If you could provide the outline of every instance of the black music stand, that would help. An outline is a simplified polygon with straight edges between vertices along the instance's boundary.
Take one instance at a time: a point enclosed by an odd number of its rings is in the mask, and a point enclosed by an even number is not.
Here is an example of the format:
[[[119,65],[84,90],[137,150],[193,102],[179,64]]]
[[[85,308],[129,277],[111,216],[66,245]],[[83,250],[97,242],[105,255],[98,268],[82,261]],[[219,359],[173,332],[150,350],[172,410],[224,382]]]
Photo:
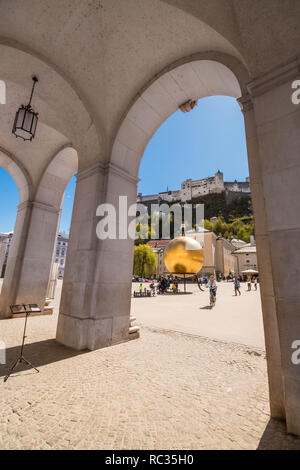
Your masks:
[[[24,363],[28,365],[32,368],[39,372],[39,370],[35,367],[23,356],[23,352],[26,335],[27,320],[28,316],[32,313],[37,313],[41,312],[37,304],[21,304],[17,305],[11,305],[10,308],[13,315],[17,315],[24,316],[25,314],[25,321],[23,335],[21,348],[20,353],[18,357],[9,370],[9,373],[4,377],[4,382],[6,382],[13,371],[18,364]]]

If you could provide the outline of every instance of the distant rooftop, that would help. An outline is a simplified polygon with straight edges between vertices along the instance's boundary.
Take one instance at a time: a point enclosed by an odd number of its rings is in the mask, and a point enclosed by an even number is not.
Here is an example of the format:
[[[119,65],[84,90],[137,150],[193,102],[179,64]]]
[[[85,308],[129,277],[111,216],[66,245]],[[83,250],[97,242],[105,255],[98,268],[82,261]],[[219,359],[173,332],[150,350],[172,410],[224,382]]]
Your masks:
[[[248,243],[243,246],[242,247],[235,250],[234,253],[256,253],[256,245],[250,244],[252,243]]]

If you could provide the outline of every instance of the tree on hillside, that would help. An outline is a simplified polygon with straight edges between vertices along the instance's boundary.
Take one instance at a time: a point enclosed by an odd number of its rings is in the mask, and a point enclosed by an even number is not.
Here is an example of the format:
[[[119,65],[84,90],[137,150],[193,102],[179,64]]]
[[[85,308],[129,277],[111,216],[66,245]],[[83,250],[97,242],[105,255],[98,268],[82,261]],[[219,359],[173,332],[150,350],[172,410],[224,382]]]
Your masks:
[[[140,277],[147,277],[152,276],[155,272],[157,264],[157,257],[153,250],[149,245],[142,244],[134,247],[134,255],[133,270],[133,274]]]
[[[204,227],[209,230],[211,230],[218,236],[220,236],[226,239],[237,238],[242,240],[248,243],[250,240],[250,236],[254,234],[254,223],[253,216],[251,215],[249,216],[244,216],[240,218],[235,218],[226,223],[220,216],[214,224],[207,220],[204,221]]]

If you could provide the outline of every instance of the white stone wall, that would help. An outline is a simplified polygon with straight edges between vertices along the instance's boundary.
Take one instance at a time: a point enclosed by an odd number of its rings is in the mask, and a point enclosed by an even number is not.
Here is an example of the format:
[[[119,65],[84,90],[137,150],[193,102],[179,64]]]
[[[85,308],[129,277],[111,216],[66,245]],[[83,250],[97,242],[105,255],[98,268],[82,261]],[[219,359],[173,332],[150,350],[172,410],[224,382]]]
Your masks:
[[[256,252],[254,253],[236,253],[236,255],[238,259],[238,274],[242,274],[242,271],[249,269],[252,269],[257,270],[258,268],[257,256]]]
[[[224,183],[222,172],[217,172],[214,176],[202,179],[196,180],[189,179],[183,182],[182,182],[180,190],[159,193],[151,196],[139,194],[137,200],[139,202],[145,202],[160,198],[165,201],[170,202],[179,201],[185,201],[212,193],[222,193],[225,189],[234,192],[242,192],[250,194],[250,189],[249,178],[247,178],[245,183],[235,182]]]

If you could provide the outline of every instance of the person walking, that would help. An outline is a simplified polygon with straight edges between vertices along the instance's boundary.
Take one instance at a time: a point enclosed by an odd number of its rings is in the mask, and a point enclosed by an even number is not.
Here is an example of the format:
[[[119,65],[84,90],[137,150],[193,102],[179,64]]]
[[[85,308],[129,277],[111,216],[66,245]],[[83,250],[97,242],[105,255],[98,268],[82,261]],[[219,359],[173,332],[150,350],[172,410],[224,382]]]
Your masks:
[[[238,292],[240,296],[241,295],[240,288],[240,282],[238,278],[239,277],[235,277],[234,281],[234,285],[235,295],[236,297]]]
[[[257,276],[254,280],[254,285],[256,292],[257,290]]]
[[[248,291],[251,291],[251,277],[248,277],[247,283],[248,289]]]
[[[210,294],[210,304],[211,308],[215,305],[216,301],[216,297],[217,287],[216,281],[214,275],[212,275],[211,274],[210,279],[207,284],[206,287],[209,288]]]

